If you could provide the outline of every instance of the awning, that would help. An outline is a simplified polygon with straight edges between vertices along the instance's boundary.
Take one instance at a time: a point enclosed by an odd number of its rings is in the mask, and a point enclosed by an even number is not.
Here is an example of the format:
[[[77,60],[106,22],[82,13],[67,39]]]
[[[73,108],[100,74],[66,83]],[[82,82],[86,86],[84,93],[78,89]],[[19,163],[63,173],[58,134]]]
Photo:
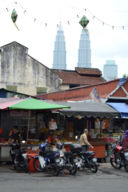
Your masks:
[[[70,109],[64,109],[60,110],[60,112],[68,116],[80,116],[85,117],[85,116],[89,118],[90,117],[99,118],[97,117],[102,118],[108,118],[119,117],[120,115],[120,113],[116,110],[114,109],[110,106],[105,103],[94,103],[78,102],[62,102],[61,104],[70,106]],[[60,102],[59,103],[60,105]]]
[[[12,99],[8,100],[10,99],[2,99],[4,100],[0,99],[0,109],[2,110],[3,109],[7,109],[8,107],[13,105],[14,104],[18,103],[24,99],[21,99],[17,98],[19,99],[16,98]]]
[[[60,104],[48,103],[38,99],[28,98],[24,98],[26,99],[17,99],[13,101],[11,101],[0,103],[0,109],[9,109],[14,110],[12,109],[23,110],[45,110],[56,109],[69,108],[69,106],[61,105]]]
[[[107,104],[114,108],[116,110],[120,113],[121,118],[128,118],[128,105],[124,103],[117,103],[111,102],[107,102]]]

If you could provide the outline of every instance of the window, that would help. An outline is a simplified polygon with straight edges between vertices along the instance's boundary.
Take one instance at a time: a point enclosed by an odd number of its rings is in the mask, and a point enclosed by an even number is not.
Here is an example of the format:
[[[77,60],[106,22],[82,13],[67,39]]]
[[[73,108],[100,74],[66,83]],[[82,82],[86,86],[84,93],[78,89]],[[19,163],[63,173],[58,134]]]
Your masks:
[[[37,87],[37,96],[38,94],[47,93],[47,88],[45,87]]]

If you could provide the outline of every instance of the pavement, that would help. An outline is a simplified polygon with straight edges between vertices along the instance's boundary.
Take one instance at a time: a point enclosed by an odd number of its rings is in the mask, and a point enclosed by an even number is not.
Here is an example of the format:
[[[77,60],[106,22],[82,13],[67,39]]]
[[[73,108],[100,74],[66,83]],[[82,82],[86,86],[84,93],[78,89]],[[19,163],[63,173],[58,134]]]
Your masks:
[[[122,176],[126,175],[124,176],[128,177],[128,172],[125,171],[124,168],[118,169],[113,168],[108,160],[106,163],[99,163],[98,172],[100,172],[106,174],[123,175]],[[0,173],[15,173],[15,170],[14,170],[12,165],[11,164],[1,163],[0,166]]]
[[[13,171],[13,166],[9,164],[0,164],[0,192],[31,192],[43,192],[41,191],[50,192],[66,192],[64,191],[73,192],[82,192],[86,190],[88,192],[98,192],[102,190],[104,192],[112,191],[113,192],[126,192],[127,190],[128,172],[126,172],[123,168],[119,170],[118,169],[114,169],[109,162],[108,160],[106,163],[99,163],[99,165],[98,172],[94,174],[87,170],[80,171],[79,170],[75,176],[73,176],[69,175],[56,177],[57,176],[47,175],[41,172],[29,174],[30,173],[16,173],[14,169]]]
[[[99,168],[97,169],[103,172],[113,172],[111,171],[115,170],[108,161],[107,163],[99,163]],[[13,165],[4,163],[1,163],[0,166],[0,173],[3,172],[9,172],[7,173],[11,172],[9,173],[14,172]]]

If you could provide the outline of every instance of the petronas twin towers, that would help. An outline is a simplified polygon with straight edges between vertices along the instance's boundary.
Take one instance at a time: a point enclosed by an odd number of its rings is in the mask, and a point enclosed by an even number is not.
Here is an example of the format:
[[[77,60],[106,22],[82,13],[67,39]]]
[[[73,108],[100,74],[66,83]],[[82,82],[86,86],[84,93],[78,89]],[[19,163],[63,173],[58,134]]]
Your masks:
[[[58,29],[54,45],[53,60],[53,69],[61,69],[65,70],[67,68],[66,61],[66,49],[64,33],[62,28],[61,24],[60,24]],[[91,68],[91,54],[90,43],[89,34],[87,29],[82,29],[82,30],[79,43],[78,56],[78,60],[77,67],[86,68]]]

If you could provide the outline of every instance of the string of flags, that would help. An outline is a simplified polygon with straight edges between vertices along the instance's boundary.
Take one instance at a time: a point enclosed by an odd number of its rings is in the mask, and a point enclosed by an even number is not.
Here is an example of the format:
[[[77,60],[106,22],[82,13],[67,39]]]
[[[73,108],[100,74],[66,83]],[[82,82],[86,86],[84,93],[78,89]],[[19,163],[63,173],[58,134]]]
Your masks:
[[[72,21],[72,20],[77,19],[79,19],[81,20],[79,20],[79,24],[84,28],[88,25],[89,21],[85,15],[86,12],[86,14],[89,13],[90,15],[92,20],[94,20],[94,19],[98,21],[102,26],[107,26],[114,30],[115,29],[119,28],[124,30],[128,28],[128,25],[124,25],[120,26],[114,25],[109,24],[103,21],[97,17],[90,11],[88,9],[84,9],[82,10],[77,14],[73,18],[69,19],[63,23],[68,23],[66,24],[71,25]],[[13,8],[12,12],[11,13],[11,18],[16,28],[19,30],[18,25],[17,27],[16,22],[18,15],[16,9]],[[26,10],[19,2],[15,1],[14,4],[16,6],[20,7],[24,15],[25,14],[30,16],[29,11]],[[44,22],[35,17],[31,16],[32,19],[34,23],[39,22],[37,23],[43,24],[46,28],[49,24],[48,22]],[[6,11],[10,12],[9,8],[7,6]],[[80,19],[80,18],[81,16],[79,15],[83,14],[82,18]],[[57,22],[56,26],[58,27],[59,25]]]

